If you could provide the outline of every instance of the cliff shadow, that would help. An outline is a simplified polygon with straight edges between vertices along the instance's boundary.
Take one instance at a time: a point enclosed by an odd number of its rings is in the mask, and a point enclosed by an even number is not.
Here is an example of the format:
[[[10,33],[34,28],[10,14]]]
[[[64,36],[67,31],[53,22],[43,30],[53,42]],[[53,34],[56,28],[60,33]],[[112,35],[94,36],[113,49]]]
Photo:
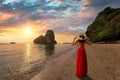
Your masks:
[[[55,46],[54,44],[46,44],[44,49],[45,49],[46,56],[50,56],[54,54]]]

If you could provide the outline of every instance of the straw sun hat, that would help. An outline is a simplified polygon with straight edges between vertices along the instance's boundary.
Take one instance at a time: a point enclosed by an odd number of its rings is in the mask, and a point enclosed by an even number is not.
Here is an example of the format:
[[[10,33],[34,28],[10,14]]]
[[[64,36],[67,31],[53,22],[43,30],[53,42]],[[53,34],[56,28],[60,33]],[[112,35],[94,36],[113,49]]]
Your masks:
[[[79,33],[81,34],[77,35],[77,39],[80,40],[86,40],[87,38],[85,34],[83,33]]]

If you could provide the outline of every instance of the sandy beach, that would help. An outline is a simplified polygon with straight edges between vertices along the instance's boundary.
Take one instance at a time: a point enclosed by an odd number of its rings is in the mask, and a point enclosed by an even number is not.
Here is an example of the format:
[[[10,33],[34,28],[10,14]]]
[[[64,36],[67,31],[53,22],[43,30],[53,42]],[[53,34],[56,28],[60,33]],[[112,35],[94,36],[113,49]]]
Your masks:
[[[81,78],[77,78],[75,75],[76,59],[76,50],[71,51],[70,53],[64,54],[60,56],[50,60],[46,62],[44,66],[43,67],[42,71],[31,79],[32,80],[120,80],[120,51],[119,47],[120,49],[120,44],[94,44],[91,46],[86,46],[86,49],[88,61],[88,76]]]

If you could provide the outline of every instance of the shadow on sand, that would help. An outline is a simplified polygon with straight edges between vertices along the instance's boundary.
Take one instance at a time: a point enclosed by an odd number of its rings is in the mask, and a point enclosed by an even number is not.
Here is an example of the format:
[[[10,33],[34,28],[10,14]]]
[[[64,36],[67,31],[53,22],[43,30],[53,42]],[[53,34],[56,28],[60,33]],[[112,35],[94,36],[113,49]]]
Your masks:
[[[94,80],[92,78],[87,75],[88,76],[82,77],[80,77],[79,80]]]

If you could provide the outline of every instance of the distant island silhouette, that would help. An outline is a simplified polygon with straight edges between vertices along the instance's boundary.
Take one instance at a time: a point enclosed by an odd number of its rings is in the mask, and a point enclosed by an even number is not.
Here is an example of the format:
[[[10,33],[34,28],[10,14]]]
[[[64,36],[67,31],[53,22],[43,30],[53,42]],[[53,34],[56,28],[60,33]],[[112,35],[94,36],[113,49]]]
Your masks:
[[[10,44],[16,44],[16,42],[10,42]]]

